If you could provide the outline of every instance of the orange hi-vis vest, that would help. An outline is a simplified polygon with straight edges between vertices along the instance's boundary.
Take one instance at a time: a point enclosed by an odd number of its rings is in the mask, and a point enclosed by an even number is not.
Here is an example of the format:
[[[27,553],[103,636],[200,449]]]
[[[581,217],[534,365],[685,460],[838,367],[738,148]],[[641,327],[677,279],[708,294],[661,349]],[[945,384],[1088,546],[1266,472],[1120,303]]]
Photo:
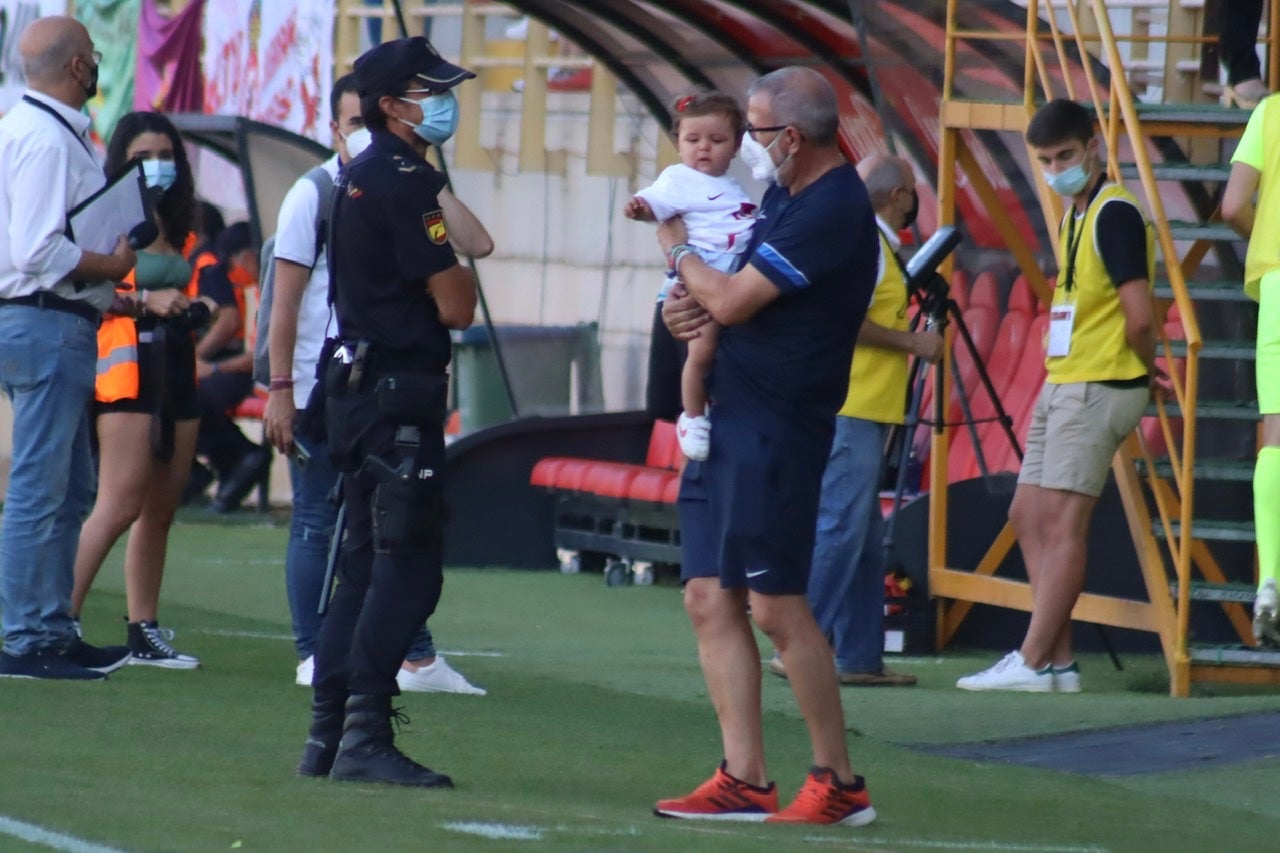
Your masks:
[[[95,400],[104,404],[124,399],[137,399],[140,391],[140,377],[138,361],[138,335],[136,321],[131,317],[120,315],[105,315],[97,332],[98,354],[95,387]],[[117,293],[128,294],[135,291],[134,272],[130,271],[117,289]]]

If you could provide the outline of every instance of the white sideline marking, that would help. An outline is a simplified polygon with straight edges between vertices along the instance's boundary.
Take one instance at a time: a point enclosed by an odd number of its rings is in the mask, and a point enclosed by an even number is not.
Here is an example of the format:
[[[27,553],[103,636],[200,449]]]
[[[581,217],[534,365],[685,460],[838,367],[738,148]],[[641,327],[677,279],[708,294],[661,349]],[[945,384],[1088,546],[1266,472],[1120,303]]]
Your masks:
[[[877,838],[860,835],[842,836],[810,836],[804,840],[814,843],[828,843],[858,847],[869,846],[893,849],[914,848],[969,851],[996,851],[1000,853],[1108,853],[1108,848],[1092,845],[1055,845],[1025,844],[995,841],[954,841],[927,839]]]
[[[189,629],[191,633],[196,633],[215,636],[280,641],[293,641],[293,637],[289,635],[260,632],[206,628]]]
[[[189,632],[215,636],[292,642],[294,638],[289,635],[261,632],[207,628],[191,628]],[[496,651],[472,651],[450,650],[438,650],[438,654],[459,657],[483,657],[498,658],[507,656],[504,652]]]
[[[31,844],[35,844],[70,853],[123,853],[120,850],[88,841],[69,835],[48,830],[39,826],[0,815],[0,834],[9,836]]]
[[[441,825],[445,829],[466,834],[480,836],[491,839],[504,840],[542,840],[543,829],[538,827],[484,822],[447,822]]]

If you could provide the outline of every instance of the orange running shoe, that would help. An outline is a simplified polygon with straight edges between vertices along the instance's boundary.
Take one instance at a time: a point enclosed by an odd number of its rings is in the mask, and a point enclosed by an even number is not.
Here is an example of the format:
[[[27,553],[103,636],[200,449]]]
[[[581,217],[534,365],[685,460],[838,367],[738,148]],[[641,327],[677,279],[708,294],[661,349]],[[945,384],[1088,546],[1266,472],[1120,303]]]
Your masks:
[[[654,809],[654,814],[660,817],[694,819],[759,822],[778,812],[778,797],[775,783],[771,783],[766,787],[757,787],[729,775],[725,769],[726,762],[722,761],[715,774],[691,793],[683,797],[658,801]]]
[[[831,825],[861,826],[869,824],[875,819],[876,813],[870,802],[864,778],[855,775],[853,784],[847,785],[840,783],[833,769],[816,767],[811,769],[804,785],[792,803],[786,808],[767,818],[767,822],[824,824]]]

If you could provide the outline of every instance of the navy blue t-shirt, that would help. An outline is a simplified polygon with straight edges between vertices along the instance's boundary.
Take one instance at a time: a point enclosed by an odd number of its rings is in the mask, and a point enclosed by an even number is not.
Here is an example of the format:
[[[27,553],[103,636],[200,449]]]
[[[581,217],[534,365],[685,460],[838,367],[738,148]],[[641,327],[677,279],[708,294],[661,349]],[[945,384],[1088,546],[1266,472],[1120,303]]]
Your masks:
[[[336,186],[329,257],[340,336],[345,340],[367,339],[380,347],[422,359],[424,368],[444,370],[451,356],[450,332],[440,323],[436,305],[425,287],[428,277],[458,264],[450,244],[437,193],[446,185],[443,176],[419,156],[407,143],[387,131],[375,131],[370,146],[343,169]]]
[[[864,184],[852,165],[846,164],[829,171],[794,197],[784,188],[772,185],[765,193],[745,261],[774,283],[782,293],[747,322],[722,329],[709,384],[716,407],[751,420],[769,432],[791,425],[828,433],[833,427],[835,415],[846,398],[854,345],[876,284],[879,248],[875,218]]]

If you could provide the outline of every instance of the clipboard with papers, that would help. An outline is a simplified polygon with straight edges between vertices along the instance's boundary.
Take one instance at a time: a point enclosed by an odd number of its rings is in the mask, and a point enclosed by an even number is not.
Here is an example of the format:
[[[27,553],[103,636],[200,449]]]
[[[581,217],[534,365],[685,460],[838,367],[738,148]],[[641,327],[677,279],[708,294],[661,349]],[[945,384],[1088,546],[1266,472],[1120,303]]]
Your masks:
[[[141,161],[132,161],[120,173],[109,180],[103,188],[68,212],[68,235],[81,249],[102,254],[111,254],[121,234],[128,235],[139,224],[150,221],[151,215],[146,184]]]

